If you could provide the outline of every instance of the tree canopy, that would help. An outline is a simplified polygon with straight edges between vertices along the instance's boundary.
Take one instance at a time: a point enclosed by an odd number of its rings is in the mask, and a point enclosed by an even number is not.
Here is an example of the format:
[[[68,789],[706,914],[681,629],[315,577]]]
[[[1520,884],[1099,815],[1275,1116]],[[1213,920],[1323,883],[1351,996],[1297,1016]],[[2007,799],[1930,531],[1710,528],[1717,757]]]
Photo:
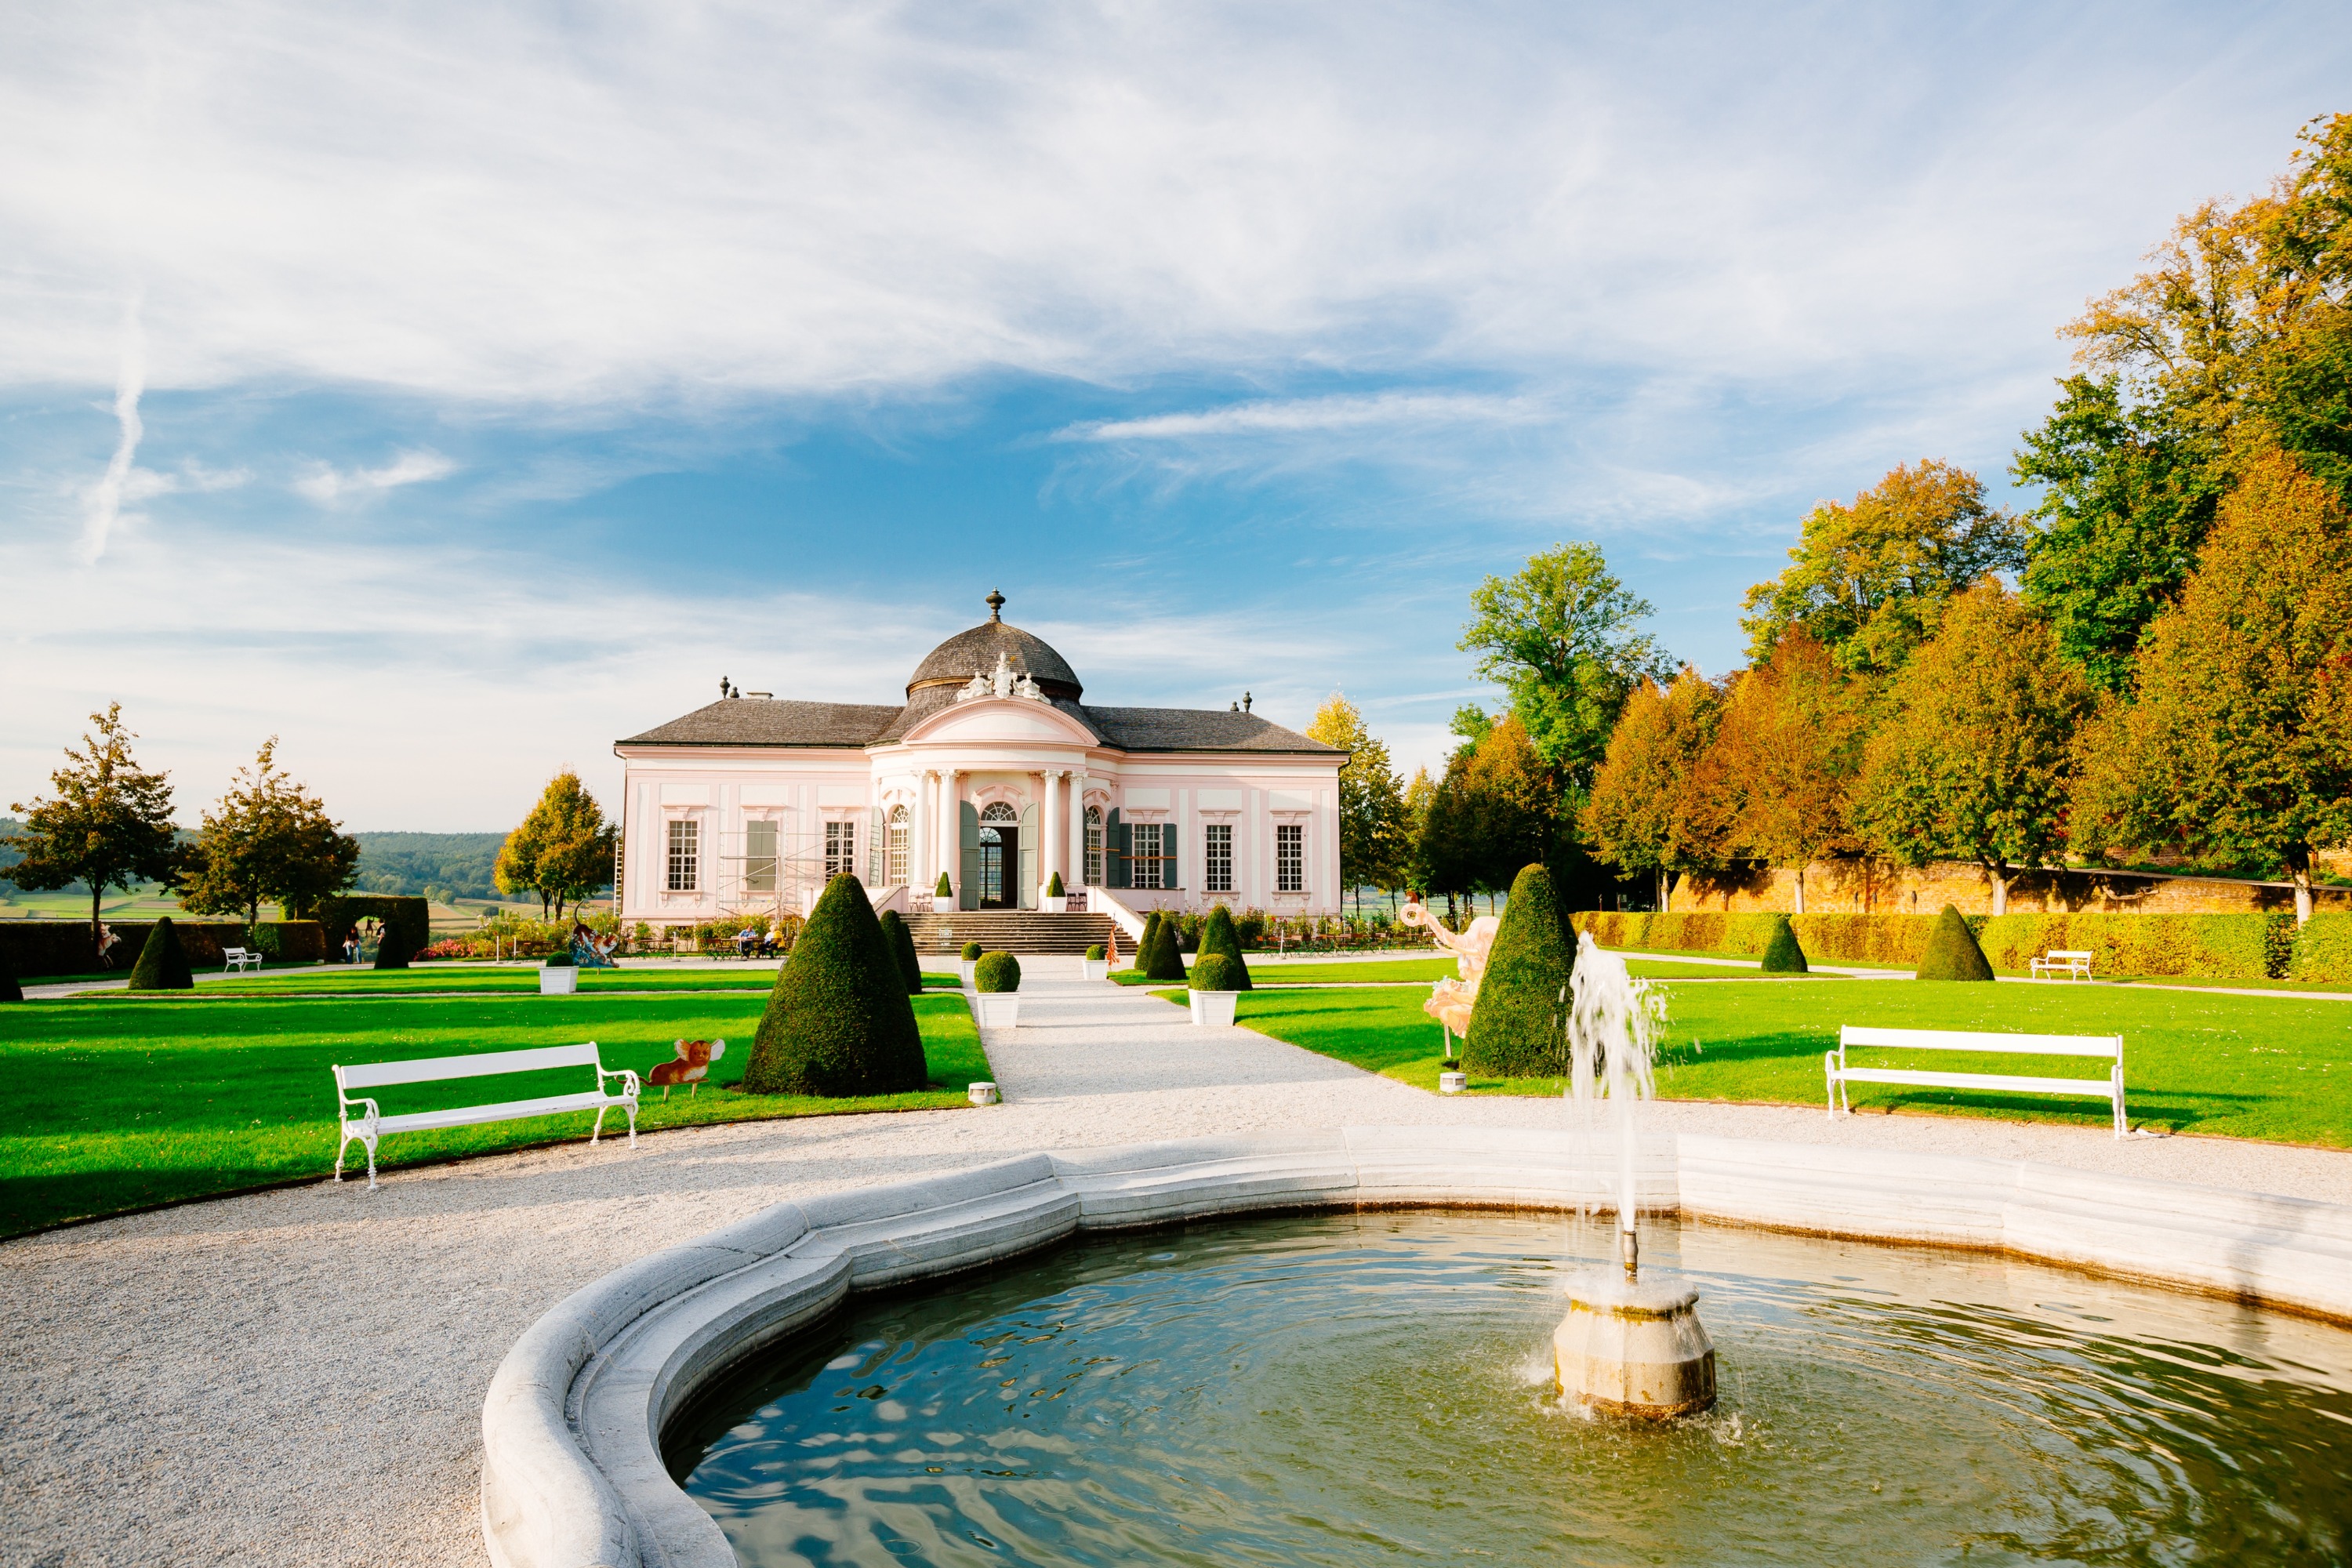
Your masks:
[[[8,840],[22,858],[8,868],[8,879],[29,890],[61,889],[80,881],[91,891],[91,941],[96,944],[106,889],[127,889],[147,880],[170,880],[178,866],[176,830],[171,820],[172,790],[165,774],[141,769],[131,749],[136,735],[123,727],[119,701],[90,716],[91,729],[79,750],[68,746],[65,765],[51,773],[52,797],[10,807],[23,816],[22,830]]]
[[[615,829],[605,822],[602,810],[574,771],[566,768],[552,778],[530,814],[501,847],[495,873],[499,889],[511,895],[532,893],[541,898],[543,913],[551,908],[559,918],[567,902],[591,896],[612,882]]]
[[[1673,873],[1711,864],[1718,847],[1703,827],[1704,816],[1694,786],[1701,761],[1714,741],[1722,709],[1722,693],[1694,667],[1686,667],[1667,689],[1645,679],[1629,696],[1580,822],[1586,838],[1603,858],[1628,871],[1654,873],[1659,882],[1659,909],[1668,909]]]
[[[1337,690],[1323,704],[1305,731],[1309,738],[1351,752],[1350,760],[1339,772],[1339,826],[1342,885],[1353,889],[1367,884],[1385,889],[1395,887],[1402,878],[1409,849],[1410,828],[1402,785],[1386,744],[1370,734],[1358,708]]]
[[[1738,676],[1731,684],[1715,735],[1693,781],[1695,831],[1713,841],[1726,857],[1752,858],[1795,870],[1795,911],[1804,912],[1804,867],[1824,854],[1857,848],[1849,826],[1849,798],[1868,732],[1858,692],[1822,645],[1801,629],[1783,633],[1768,659]]]
[[[275,765],[276,735],[261,744],[253,766],[241,769],[216,805],[205,814],[199,832],[184,856],[174,882],[181,906],[194,913],[242,915],[249,926],[257,921],[263,900],[305,905],[352,886],[360,855],[358,841],[341,833],[320,800]]]

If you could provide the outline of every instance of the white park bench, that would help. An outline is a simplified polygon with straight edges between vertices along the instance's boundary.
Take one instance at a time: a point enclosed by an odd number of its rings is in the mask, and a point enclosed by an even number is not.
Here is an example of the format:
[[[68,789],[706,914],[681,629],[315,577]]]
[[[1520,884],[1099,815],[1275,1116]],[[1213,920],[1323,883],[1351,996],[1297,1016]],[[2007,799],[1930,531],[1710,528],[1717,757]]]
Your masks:
[[[344,1154],[351,1141],[361,1141],[368,1152],[370,1190],[376,1187],[375,1155],[379,1138],[391,1133],[451,1128],[590,1110],[597,1111],[591,1144],[597,1142],[604,1112],[624,1108],[628,1119],[632,1148],[641,1080],[633,1069],[603,1069],[595,1041],[579,1045],[332,1067],[339,1095],[341,1132],[334,1179],[341,1182]],[[569,1094],[388,1116],[382,1115],[375,1100],[351,1093],[356,1089],[561,1068],[584,1066],[595,1071],[594,1087]],[[607,1094],[604,1081],[616,1078],[625,1080],[620,1093]]]
[[[2053,950],[2030,961],[2029,973],[2031,977],[2062,974],[2087,980],[2092,977],[2093,952],[2085,950]]]
[[[239,947],[225,947],[223,951],[225,961],[224,973],[239,972],[248,968],[258,969],[263,964],[263,956],[258,951]]]
[[[2122,1037],[2103,1037],[1934,1031],[1850,1026],[1841,1028],[1839,1047],[1824,1054],[1830,1114],[1851,1113],[1845,1086],[1854,1082],[2039,1094],[2110,1100],[2116,1137],[2125,1137],[2126,1128]],[[1854,1047],[2105,1058],[2114,1063],[2105,1079],[2067,1079],[1849,1067],[1845,1052]]]

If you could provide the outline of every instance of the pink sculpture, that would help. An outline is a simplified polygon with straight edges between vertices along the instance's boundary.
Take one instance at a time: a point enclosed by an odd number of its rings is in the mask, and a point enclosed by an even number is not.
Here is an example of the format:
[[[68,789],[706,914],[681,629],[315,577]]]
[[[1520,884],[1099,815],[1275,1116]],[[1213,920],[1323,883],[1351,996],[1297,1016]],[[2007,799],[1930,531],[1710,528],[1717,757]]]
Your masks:
[[[1436,943],[1455,957],[1460,979],[1437,981],[1423,1009],[1453,1036],[1465,1037],[1486,960],[1499,928],[1499,918],[1491,915],[1475,918],[1459,936],[1448,931],[1419,900],[1405,903],[1398,917],[1403,926],[1427,928]]]

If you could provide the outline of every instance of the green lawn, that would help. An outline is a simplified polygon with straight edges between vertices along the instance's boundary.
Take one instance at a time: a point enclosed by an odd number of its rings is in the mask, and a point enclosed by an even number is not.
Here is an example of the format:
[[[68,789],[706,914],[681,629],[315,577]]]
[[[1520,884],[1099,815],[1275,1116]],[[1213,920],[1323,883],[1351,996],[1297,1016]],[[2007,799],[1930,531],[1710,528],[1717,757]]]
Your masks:
[[[598,1041],[604,1065],[645,1071],[673,1058],[676,1038],[725,1038],[730,1047],[698,1093],[645,1091],[639,1128],[845,1112],[964,1106],[966,1085],[991,1073],[963,999],[950,994],[915,999],[934,1087],[917,1093],[856,1100],[750,1096],[727,1088],[740,1077],[765,994],[733,996],[226,999],[212,1002],[106,997],[0,1007],[0,1236],[16,1235],[74,1219],[330,1173],[336,1155],[336,1101],[329,1065]],[[389,1138],[379,1148],[379,1169],[586,1137],[593,1112]],[[385,1114],[556,1093],[587,1087],[587,1068],[379,1091]]]
[[[537,967],[427,966],[386,971],[335,965],[306,967],[204,983],[198,988],[199,996],[258,995],[297,995],[308,993],[365,994],[440,993],[538,994],[540,974]],[[615,970],[584,969],[580,972],[580,994],[696,991],[751,991],[764,994],[774,986],[775,968],[731,970],[631,967]],[[926,984],[955,989],[959,983],[954,973],[925,973]]]
[[[1253,984],[1360,984],[1415,983],[1423,985],[1459,974],[1456,961],[1451,958],[1413,958],[1354,962],[1249,964]],[[1637,978],[1756,978],[1756,973],[1718,965],[1639,961],[1629,961],[1629,968]],[[1110,978],[1126,985],[1156,985],[1169,983],[1146,980],[1138,970],[1118,970]]]
[[[1659,1094],[1669,1099],[1823,1104],[1822,1058],[1842,1025],[2064,1034],[2122,1034],[2132,1124],[2178,1131],[2352,1147],[2352,1004],[2079,985],[2074,988],[1885,981],[1818,985],[1719,984],[1670,985],[1671,1013],[1658,1072]],[[1239,1022],[1272,1036],[1433,1091],[1440,1050],[1439,1030],[1410,991],[1330,990],[1248,993],[1239,1000]],[[1854,1085],[1855,1110],[1900,1110],[2105,1125],[2109,1114],[2105,1102]],[[2106,1064],[2096,1059],[1878,1052],[1851,1054],[1854,1064],[2061,1077],[2100,1077]],[[1472,1080],[1473,1093],[1558,1094],[1559,1080]]]

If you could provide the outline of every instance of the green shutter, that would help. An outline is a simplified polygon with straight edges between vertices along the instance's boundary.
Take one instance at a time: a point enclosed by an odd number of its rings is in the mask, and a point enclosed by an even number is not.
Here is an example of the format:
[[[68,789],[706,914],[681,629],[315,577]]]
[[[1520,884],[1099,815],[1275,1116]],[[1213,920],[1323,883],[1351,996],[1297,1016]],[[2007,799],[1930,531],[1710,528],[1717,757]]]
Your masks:
[[[963,910],[978,909],[979,823],[977,805],[969,801],[959,802],[960,846],[960,879],[958,888],[958,907]]]
[[[1161,836],[1162,847],[1161,885],[1165,889],[1181,889],[1181,883],[1178,869],[1178,851],[1179,827],[1177,822],[1171,817],[1163,823]]]
[[[1114,807],[1108,811],[1105,830],[1106,885],[1112,889],[1125,889],[1130,888],[1130,835],[1129,826],[1122,822],[1120,809]]]

